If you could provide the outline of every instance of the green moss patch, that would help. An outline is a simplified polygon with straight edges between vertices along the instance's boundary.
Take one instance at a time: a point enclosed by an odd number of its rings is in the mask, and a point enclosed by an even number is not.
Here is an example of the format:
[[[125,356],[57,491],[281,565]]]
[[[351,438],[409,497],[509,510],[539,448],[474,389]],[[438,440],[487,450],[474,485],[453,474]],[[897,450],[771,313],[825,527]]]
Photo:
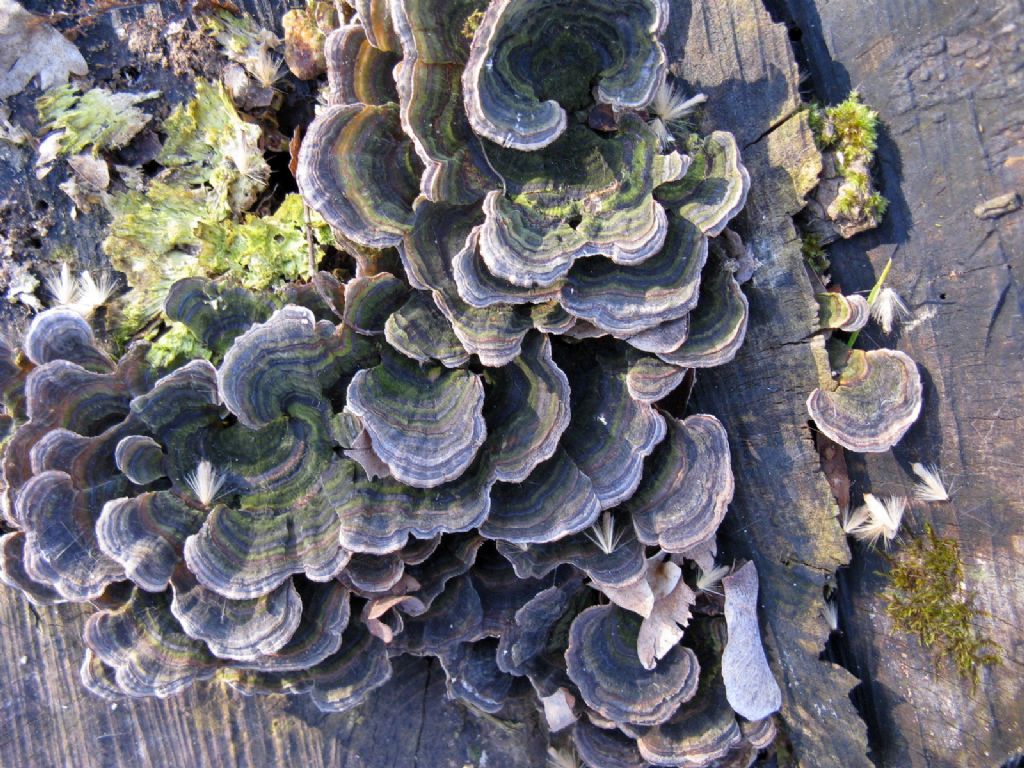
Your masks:
[[[975,606],[976,594],[965,587],[963,565],[956,540],[938,537],[931,526],[926,524],[924,536],[912,540],[908,546],[890,558],[889,584],[883,594],[887,602],[886,611],[900,631],[917,634],[923,646],[934,648],[943,657],[953,662],[960,674],[971,679],[976,685],[981,667],[1001,664],[997,646],[976,628],[976,620],[985,615]]]

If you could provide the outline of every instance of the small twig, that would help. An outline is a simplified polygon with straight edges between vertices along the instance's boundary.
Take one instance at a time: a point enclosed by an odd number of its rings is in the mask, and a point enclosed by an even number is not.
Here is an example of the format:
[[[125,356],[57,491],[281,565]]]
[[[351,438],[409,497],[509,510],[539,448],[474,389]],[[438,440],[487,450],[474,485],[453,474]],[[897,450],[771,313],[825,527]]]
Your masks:
[[[317,268],[317,259],[316,259],[311,215],[309,206],[303,201],[304,222],[308,251],[308,264],[311,279],[316,272]]]

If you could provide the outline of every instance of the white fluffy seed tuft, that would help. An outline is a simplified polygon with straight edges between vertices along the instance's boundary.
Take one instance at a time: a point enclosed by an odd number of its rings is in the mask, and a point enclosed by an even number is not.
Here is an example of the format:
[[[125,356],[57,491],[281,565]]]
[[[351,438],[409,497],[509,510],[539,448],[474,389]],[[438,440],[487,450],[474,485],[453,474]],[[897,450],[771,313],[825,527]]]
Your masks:
[[[621,542],[625,533],[625,528],[616,532],[615,519],[609,511],[605,511],[598,520],[585,531],[584,535],[606,554],[610,554],[616,550]]]
[[[896,537],[909,501],[904,497],[890,496],[883,499],[869,493],[864,495],[865,504],[852,512],[844,515],[842,525],[844,532],[873,547],[881,538],[886,548]]]
[[[209,506],[219,495],[226,480],[225,475],[216,471],[210,461],[204,459],[199,462],[195,471],[186,475],[185,480],[199,502],[205,506]]]
[[[721,580],[730,573],[731,569],[729,566],[721,565],[716,565],[706,572],[702,569],[698,569],[696,584],[698,591],[716,594],[722,594],[718,589],[721,584]]]
[[[870,306],[870,314],[880,326],[885,334],[890,334],[895,324],[906,319],[910,316],[910,310],[896,291],[891,288],[887,287],[882,289]]]
[[[53,298],[56,306],[69,306],[74,303],[78,290],[78,282],[73,276],[69,264],[64,261],[59,271],[52,271],[45,277],[45,284],[48,291]]]
[[[77,296],[73,304],[74,308],[83,316],[88,317],[99,308],[107,303],[117,287],[117,281],[113,279],[106,273],[101,273],[98,280],[93,278],[90,272],[87,270],[82,272],[78,284],[79,288]]]
[[[838,606],[835,600],[825,598],[822,610],[822,615],[830,629],[830,632],[837,632],[839,628]]]
[[[548,747],[547,754],[547,763],[550,768],[580,768],[581,764],[579,759],[574,750],[570,748],[562,750],[552,747]]]
[[[683,92],[665,81],[657,90],[649,108],[652,113],[662,120],[668,122],[679,120],[693,113],[699,105],[707,101],[706,95],[698,94],[687,99]]]
[[[667,123],[680,121],[694,112],[699,105],[707,101],[707,97],[703,94],[699,94],[687,99],[682,92],[666,82],[660,86],[648,108],[652,116],[648,124],[656,134],[662,149],[667,149],[676,141]]]
[[[69,308],[88,319],[97,309],[106,304],[117,288],[117,282],[106,273],[100,274],[98,281],[88,270],[82,272],[76,280],[68,264],[64,262],[58,272],[51,272],[45,279],[46,288],[53,298],[55,305]]]
[[[920,482],[915,485],[914,492],[915,498],[921,501],[929,502],[948,501],[949,495],[938,469],[935,465],[926,465],[916,462],[911,465],[912,472],[919,478]]]
[[[262,45],[251,63],[250,72],[260,85],[266,88],[272,88],[277,81],[283,76],[283,59],[274,56],[268,47]]]

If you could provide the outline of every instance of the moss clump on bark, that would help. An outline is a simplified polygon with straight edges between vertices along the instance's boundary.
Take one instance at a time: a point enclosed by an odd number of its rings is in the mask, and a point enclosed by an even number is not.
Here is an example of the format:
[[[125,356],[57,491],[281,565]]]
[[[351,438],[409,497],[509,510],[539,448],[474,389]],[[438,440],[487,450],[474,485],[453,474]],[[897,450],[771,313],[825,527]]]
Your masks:
[[[801,243],[801,252],[806,262],[814,272],[820,275],[827,273],[830,268],[831,264],[818,236],[812,233],[808,233],[803,236]]]
[[[879,118],[877,113],[862,102],[858,92],[853,90],[844,102],[830,107],[810,106],[809,122],[819,148],[827,154],[841,182],[827,209],[828,216],[839,224],[844,238],[879,224],[888,206],[888,200],[873,187],[870,171],[877,148]]]
[[[963,565],[956,540],[938,537],[930,525],[926,524],[924,536],[913,539],[908,546],[890,558],[889,584],[883,594],[887,602],[886,610],[898,630],[918,635],[923,646],[935,648],[937,652],[954,663],[959,673],[977,683],[980,667],[1001,664],[997,646],[976,628],[975,621],[985,614],[975,606],[976,594],[965,587]]]

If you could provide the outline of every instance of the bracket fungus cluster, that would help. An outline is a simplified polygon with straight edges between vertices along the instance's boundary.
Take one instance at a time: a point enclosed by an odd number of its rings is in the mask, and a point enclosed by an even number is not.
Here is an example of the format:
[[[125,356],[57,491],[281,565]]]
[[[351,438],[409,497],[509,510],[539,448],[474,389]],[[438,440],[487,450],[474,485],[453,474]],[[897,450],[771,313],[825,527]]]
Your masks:
[[[747,330],[747,301],[716,240],[743,205],[750,182],[733,137],[722,130],[702,137],[678,120],[656,121],[650,105],[672,85],[661,37],[669,14],[666,0],[360,0],[347,23],[326,38],[327,101],[301,143],[297,174],[300,194],[330,226],[354,267],[265,294],[196,276],[174,284],[163,306],[168,319],[186,325],[213,357],[153,371],[139,341],[118,361],[105,354],[82,316],[59,308],[37,315],[19,352],[0,345],[0,386],[13,429],[3,456],[5,533],[0,575],[36,603],[93,602],[81,678],[90,689],[106,696],[168,696],[199,680],[217,679],[247,693],[309,693],[324,711],[347,710],[388,679],[397,655],[438,656],[451,694],[483,712],[499,712],[511,697],[531,696],[589,766],[748,766],[771,738],[780,695],[762,651],[755,611],[758,578],[749,562],[724,580],[724,596],[700,589],[696,574],[715,569],[716,536],[734,489],[727,434],[713,415],[677,418],[658,404],[693,372],[732,360]]]

